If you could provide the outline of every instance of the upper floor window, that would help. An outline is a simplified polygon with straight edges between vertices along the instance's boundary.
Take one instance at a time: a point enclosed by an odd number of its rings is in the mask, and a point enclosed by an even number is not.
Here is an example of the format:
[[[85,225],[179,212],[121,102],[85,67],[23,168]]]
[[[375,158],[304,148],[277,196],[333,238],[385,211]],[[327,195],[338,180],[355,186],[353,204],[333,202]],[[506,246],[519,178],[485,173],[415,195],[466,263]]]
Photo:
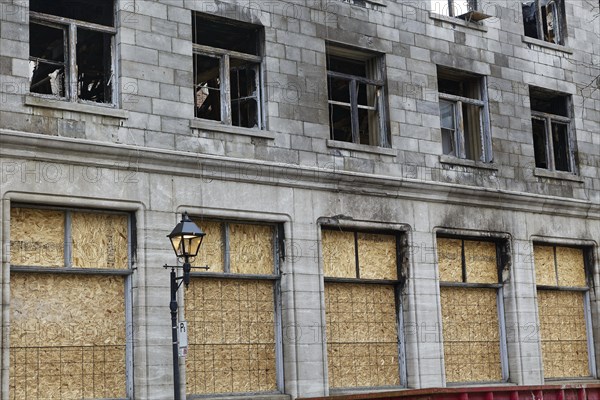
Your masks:
[[[224,124],[241,127],[262,129],[261,92],[261,61],[259,39],[261,31],[258,26],[195,13],[193,17],[195,117],[203,119],[218,121]]]
[[[433,13],[454,17],[463,18],[471,18],[470,13],[476,12],[478,9],[478,0],[430,0],[430,8]]]
[[[331,139],[347,142],[376,146],[389,147],[389,140],[387,134],[385,101],[384,62],[383,57],[370,52],[343,47],[327,45],[328,98]]]
[[[571,132],[570,103],[570,96],[564,94],[548,91],[540,88],[530,87],[530,93],[533,139],[536,167],[552,170],[571,172],[575,172],[575,160],[573,140]]]
[[[564,0],[536,0],[534,1],[527,1],[522,3],[522,8],[524,28],[524,32],[526,36],[557,44],[564,44],[564,39],[566,30]]]
[[[470,160],[488,162],[492,162],[491,145],[491,138],[485,77],[465,72],[442,67],[438,67],[438,84],[443,154]]]
[[[30,0],[30,55],[29,60],[30,92],[45,95],[50,95],[72,101],[89,101],[99,103],[114,103],[114,42],[116,31],[114,24],[114,8],[113,1],[95,2],[91,0],[84,0],[76,2],[60,0],[50,2],[41,0]]]

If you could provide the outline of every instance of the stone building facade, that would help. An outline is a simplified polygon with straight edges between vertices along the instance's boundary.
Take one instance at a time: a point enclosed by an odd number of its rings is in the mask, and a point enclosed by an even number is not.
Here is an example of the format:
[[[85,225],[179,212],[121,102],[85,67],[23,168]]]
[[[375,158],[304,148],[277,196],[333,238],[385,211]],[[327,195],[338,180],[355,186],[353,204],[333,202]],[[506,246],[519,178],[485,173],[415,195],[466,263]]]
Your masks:
[[[173,391],[167,265],[176,262],[166,236],[186,210],[208,234],[198,263],[212,268],[194,273],[189,289],[180,291],[180,311],[190,327],[188,354],[180,359],[182,390],[189,398],[224,394],[305,397],[347,392],[489,383],[526,385],[596,380],[600,348],[599,261],[600,215],[600,11],[597,2],[584,0],[478,1],[306,0],[270,1],[155,0],[74,1],[6,0],[0,6],[0,100],[2,315],[1,399],[74,398],[170,399]]]

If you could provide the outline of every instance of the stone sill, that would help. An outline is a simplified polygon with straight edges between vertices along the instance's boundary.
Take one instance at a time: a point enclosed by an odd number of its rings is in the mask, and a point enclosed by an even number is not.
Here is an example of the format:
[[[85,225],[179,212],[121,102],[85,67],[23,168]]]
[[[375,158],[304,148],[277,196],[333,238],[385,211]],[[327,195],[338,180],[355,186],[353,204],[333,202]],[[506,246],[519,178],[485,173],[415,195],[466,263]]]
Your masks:
[[[482,24],[471,22],[466,21],[456,17],[452,17],[440,14],[435,13],[431,11],[429,13],[429,17],[434,20],[437,20],[450,23],[454,25],[458,25],[464,27],[476,30],[483,32],[487,32],[488,28]]]
[[[552,171],[541,168],[534,168],[534,176],[559,180],[563,180],[581,183],[584,183],[584,181],[581,177],[568,172],[558,171]]]
[[[224,133],[254,137],[275,140],[275,132],[263,130],[226,125],[216,122],[210,122],[197,119],[191,119],[190,122],[190,128],[195,129]]]
[[[395,157],[397,154],[396,150],[390,148],[386,148],[377,146],[364,145],[341,141],[333,140],[326,140],[326,147],[351,151],[367,153],[383,155]]]
[[[560,45],[533,38],[523,35],[521,40],[525,43],[534,45],[558,51],[569,54],[573,54],[573,50],[570,48],[563,45]]]
[[[79,103],[80,102],[72,102],[65,100],[35,96],[33,95],[27,95],[25,98],[25,105],[36,107],[48,108],[58,110],[98,115],[122,119],[127,119],[129,114],[126,110],[118,109],[107,106],[96,105]]]
[[[493,163],[485,163],[480,161],[476,161],[465,159],[457,158],[452,156],[442,155],[439,158],[440,163],[445,164],[459,166],[474,168],[487,170],[494,171],[498,171],[499,167]]]

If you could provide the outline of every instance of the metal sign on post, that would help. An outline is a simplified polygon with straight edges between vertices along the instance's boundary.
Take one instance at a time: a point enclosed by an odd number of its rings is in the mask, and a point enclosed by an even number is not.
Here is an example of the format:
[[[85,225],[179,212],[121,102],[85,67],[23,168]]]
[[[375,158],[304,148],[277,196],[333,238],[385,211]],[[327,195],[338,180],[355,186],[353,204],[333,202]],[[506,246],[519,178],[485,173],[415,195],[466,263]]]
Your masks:
[[[188,352],[188,348],[187,321],[180,321],[178,324],[179,351],[179,356],[182,357],[186,357]]]

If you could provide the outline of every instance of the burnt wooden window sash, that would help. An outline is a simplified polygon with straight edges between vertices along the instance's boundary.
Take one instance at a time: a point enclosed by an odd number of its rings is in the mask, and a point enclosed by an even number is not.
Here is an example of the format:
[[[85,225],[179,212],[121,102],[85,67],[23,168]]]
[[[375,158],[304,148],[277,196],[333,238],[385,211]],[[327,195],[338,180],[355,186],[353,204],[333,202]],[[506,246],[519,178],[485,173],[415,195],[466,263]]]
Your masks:
[[[64,47],[65,57],[64,68],[64,96],[51,95],[54,97],[64,98],[71,102],[85,102],[97,104],[116,104],[116,88],[114,76],[115,66],[115,36],[118,30],[114,27],[48,14],[32,11],[29,12],[30,23],[55,27],[63,29],[65,40]],[[82,29],[103,34],[109,35],[110,39],[110,60],[105,61],[103,67],[108,69],[111,73],[103,78],[110,89],[105,88],[104,101],[87,100],[79,98],[80,93],[79,86],[79,77],[77,51],[77,42],[78,30]],[[36,57],[29,57],[30,61],[36,61]]]

